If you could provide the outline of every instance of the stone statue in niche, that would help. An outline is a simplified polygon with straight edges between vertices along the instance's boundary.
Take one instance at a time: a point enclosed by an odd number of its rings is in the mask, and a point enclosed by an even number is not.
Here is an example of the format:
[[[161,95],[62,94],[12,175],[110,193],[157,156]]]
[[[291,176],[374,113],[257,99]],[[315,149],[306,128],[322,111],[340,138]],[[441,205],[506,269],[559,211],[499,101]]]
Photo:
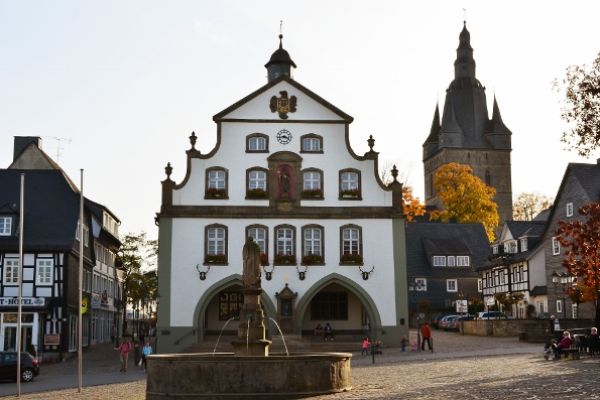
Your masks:
[[[290,177],[286,170],[283,170],[279,176],[280,190],[281,197],[288,198],[290,194],[289,192],[290,190]]]
[[[252,237],[248,237],[243,249],[243,280],[244,288],[261,288],[260,256],[260,249],[257,243],[254,242]]]

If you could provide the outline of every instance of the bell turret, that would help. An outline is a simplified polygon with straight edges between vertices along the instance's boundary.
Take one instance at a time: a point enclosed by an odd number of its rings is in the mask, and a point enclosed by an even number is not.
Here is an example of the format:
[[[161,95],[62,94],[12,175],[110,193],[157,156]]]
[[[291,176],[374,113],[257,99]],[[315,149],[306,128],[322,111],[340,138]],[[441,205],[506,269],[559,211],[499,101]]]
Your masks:
[[[269,61],[265,66],[268,72],[268,82],[271,82],[282,76],[286,76],[293,79],[293,69],[296,68],[296,65],[291,58],[288,52],[282,47],[282,43],[283,35],[280,33],[279,38],[280,42],[279,47],[272,55]]]

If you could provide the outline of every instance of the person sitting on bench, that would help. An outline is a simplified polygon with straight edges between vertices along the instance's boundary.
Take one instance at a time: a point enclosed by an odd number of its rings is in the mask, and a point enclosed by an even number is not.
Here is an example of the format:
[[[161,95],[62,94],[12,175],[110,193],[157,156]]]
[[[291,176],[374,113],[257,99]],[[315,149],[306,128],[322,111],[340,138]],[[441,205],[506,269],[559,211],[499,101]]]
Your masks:
[[[559,343],[557,345],[556,343],[552,344],[552,348],[554,352],[555,356],[555,360],[560,358],[561,354],[566,350],[568,350],[571,346],[573,342],[569,331],[564,331],[563,336]]]
[[[326,341],[330,339],[331,340],[333,341],[333,331],[331,326],[328,321],[325,325],[324,330],[324,338]]]

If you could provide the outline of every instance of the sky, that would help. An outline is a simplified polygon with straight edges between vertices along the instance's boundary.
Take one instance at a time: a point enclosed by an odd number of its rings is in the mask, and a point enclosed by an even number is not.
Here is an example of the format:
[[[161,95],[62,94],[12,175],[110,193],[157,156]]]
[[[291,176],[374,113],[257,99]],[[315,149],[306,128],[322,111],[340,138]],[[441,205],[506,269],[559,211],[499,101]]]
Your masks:
[[[567,125],[560,119],[561,95],[553,89],[553,80],[563,78],[566,66],[592,63],[600,49],[600,2],[594,1],[367,1],[332,0],[274,1],[252,0],[190,1],[58,0],[48,1],[0,0],[0,169],[12,163],[13,136],[41,136],[44,150],[55,159],[75,182],[79,182],[79,169],[84,168],[84,194],[110,208],[121,220],[121,233],[146,231],[151,238],[158,236],[153,217],[160,207],[160,193],[166,162],[172,162],[175,182],[183,180],[190,132],[198,134],[197,148],[207,154],[216,142],[216,126],[211,117],[267,83],[265,64],[278,45],[277,36],[283,19],[284,47],[297,65],[294,79],[355,118],[349,129],[352,147],[358,155],[368,151],[367,140],[370,134],[376,139],[374,150],[380,151],[380,166],[389,169],[396,163],[403,181],[423,200],[422,145],[430,129],[436,103],[443,107],[445,91],[453,77],[458,39],[465,17],[477,66],[477,77],[486,88],[490,112],[495,93],[504,122],[512,131],[512,167],[513,199],[521,192],[533,192],[554,197],[568,162],[595,162],[599,151],[586,160],[565,149],[559,138]]]

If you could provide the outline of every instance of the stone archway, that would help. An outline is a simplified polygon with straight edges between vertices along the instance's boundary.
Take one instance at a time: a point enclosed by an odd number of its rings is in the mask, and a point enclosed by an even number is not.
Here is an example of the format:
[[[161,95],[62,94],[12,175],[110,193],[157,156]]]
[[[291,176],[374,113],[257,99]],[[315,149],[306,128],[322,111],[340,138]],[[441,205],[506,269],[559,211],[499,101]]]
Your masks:
[[[211,285],[203,294],[198,302],[194,311],[194,318],[197,334],[197,340],[200,342],[204,340],[204,314],[206,313],[208,306],[212,299],[222,291],[233,286],[243,286],[242,274],[233,274]],[[262,304],[267,317],[276,317],[276,309],[273,303],[266,293],[264,291],[261,296],[261,304]]]
[[[304,316],[311,302],[315,295],[328,286],[334,284],[339,285],[354,295],[359,299],[367,314],[370,322],[370,337],[376,338],[381,329],[381,318],[374,301],[368,293],[354,281],[344,276],[337,273],[333,273],[321,279],[311,286],[298,302],[296,308],[296,314],[294,324],[294,329],[296,334],[301,334]]]

